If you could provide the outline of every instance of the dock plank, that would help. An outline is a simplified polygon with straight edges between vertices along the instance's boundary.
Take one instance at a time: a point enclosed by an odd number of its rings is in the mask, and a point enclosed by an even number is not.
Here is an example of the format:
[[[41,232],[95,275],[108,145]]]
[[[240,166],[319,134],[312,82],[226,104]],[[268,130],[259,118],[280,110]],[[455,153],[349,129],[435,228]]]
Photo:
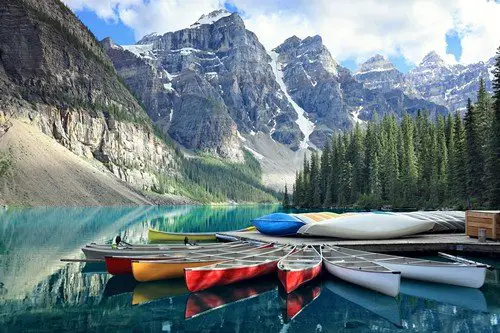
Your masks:
[[[257,231],[249,232],[224,232],[219,234],[228,237],[234,237],[240,240],[251,240],[279,244],[302,245],[320,245],[325,244],[345,247],[374,252],[414,252],[455,251],[496,254],[500,253],[500,242],[492,241],[480,242],[475,238],[471,238],[462,233],[454,234],[426,234],[396,239],[380,240],[344,240],[331,238],[311,237],[279,237],[264,235]]]

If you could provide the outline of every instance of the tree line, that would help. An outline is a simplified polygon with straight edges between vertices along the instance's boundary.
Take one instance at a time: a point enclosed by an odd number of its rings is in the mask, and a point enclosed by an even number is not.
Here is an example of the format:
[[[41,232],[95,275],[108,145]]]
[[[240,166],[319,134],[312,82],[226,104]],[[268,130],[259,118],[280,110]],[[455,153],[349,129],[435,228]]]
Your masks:
[[[455,208],[459,209],[474,208],[500,208],[500,47],[493,73],[494,97],[485,90],[484,80],[480,80],[477,99],[474,104],[469,100],[463,118],[460,112],[443,116],[432,117],[422,110],[414,117],[405,114],[399,123],[394,115],[387,115],[380,119],[376,117],[363,128],[356,124],[353,130],[336,135],[326,144],[320,155],[314,151],[309,159],[304,159],[303,169],[297,173],[292,195],[285,188],[284,205],[309,208],[336,207],[378,208],[388,205],[394,208]]]

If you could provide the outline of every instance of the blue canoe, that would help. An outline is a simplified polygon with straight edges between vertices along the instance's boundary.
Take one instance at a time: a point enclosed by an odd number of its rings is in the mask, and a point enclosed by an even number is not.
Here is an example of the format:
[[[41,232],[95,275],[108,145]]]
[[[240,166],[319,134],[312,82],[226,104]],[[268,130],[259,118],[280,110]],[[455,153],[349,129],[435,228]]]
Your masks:
[[[296,217],[295,216],[283,213],[275,213],[267,215],[251,220],[252,224],[256,227],[258,231],[262,233],[267,235],[278,236],[282,236],[295,235],[297,232],[305,223]]]

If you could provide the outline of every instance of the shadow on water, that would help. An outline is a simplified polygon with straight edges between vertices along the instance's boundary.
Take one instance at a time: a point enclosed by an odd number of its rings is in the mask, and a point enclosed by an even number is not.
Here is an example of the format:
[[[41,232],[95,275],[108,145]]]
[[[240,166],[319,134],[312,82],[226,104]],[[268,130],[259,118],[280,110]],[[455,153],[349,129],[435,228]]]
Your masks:
[[[409,281],[402,282],[400,295],[396,298],[389,298],[327,276],[285,297],[278,290],[276,277],[272,276],[266,280],[257,280],[195,294],[188,293],[182,280],[138,284],[130,277],[112,277],[104,272],[102,266],[78,263],[64,264],[58,260],[63,257],[76,257],[81,255],[80,247],[89,242],[108,242],[117,234],[133,242],[146,242],[147,229],[151,227],[171,231],[214,231],[235,229],[247,226],[251,218],[277,211],[277,206],[214,207],[182,206],[178,207],[53,208],[10,209],[0,213],[0,332],[46,331],[69,332],[102,331],[125,332],[135,331],[232,332],[329,332],[343,331],[370,332],[374,331],[397,332],[403,328],[411,331],[462,332],[467,331],[498,332],[500,327],[500,282],[498,269],[487,273],[485,286],[479,290]],[[491,263],[500,266],[500,261],[493,259]],[[317,283],[321,283],[321,292],[316,289]]]

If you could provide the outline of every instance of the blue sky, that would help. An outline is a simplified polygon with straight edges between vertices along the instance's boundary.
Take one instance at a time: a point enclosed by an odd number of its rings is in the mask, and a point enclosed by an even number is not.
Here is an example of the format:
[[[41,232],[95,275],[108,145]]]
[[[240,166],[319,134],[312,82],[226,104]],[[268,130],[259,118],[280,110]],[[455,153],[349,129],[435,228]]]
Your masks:
[[[302,38],[310,35],[319,34],[335,59],[344,66],[352,70],[369,57],[377,53],[386,55],[400,71],[406,72],[417,64],[429,51],[435,51],[449,63],[457,61],[467,63],[487,60],[494,55],[495,50],[500,44],[499,4],[491,1],[481,0],[456,0],[450,1],[432,0],[386,0],[382,1],[364,0],[351,1],[346,0],[214,0],[116,0],[64,0],[99,39],[110,37],[118,44],[131,44],[147,33],[173,31],[187,27],[199,17],[223,4],[229,11],[238,11],[243,18],[248,29],[255,32],[268,51],[293,34]]]

